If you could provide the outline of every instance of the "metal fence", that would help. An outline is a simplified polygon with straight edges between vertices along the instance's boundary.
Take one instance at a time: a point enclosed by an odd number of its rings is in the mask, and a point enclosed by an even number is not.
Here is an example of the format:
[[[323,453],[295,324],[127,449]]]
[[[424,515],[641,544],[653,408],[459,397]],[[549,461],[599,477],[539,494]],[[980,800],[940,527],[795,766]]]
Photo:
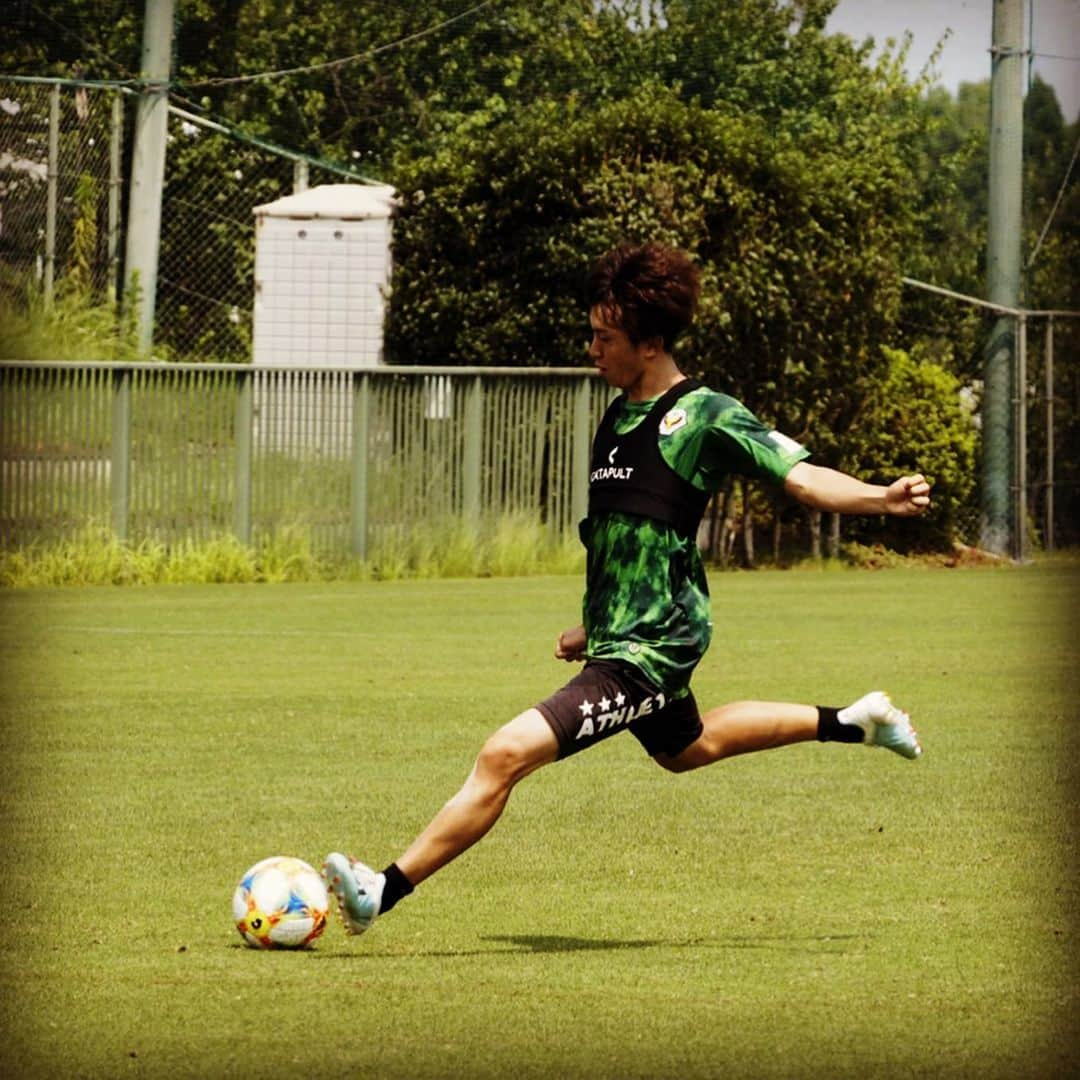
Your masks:
[[[3,204],[3,228],[0,237],[0,256],[7,271],[4,287],[11,288],[27,278],[39,280],[49,303],[60,280],[91,294],[115,293],[121,248],[121,184],[120,167],[123,132],[123,110],[119,91],[41,83],[21,84],[0,80],[0,198]]]
[[[20,289],[27,280],[39,282],[47,303],[72,288],[90,300],[114,299],[124,255],[124,218],[127,208],[127,180],[122,171],[135,97],[128,88],[0,78],[0,200],[4,210],[0,236],[0,289]],[[254,208],[305,186],[359,179],[350,169],[265,144],[179,108],[170,105],[159,261],[154,349],[156,358],[227,362],[250,360],[254,295]]]
[[[366,557],[371,550],[398,542],[417,530],[437,530],[450,522],[514,514],[542,522],[556,535],[571,529],[586,511],[589,440],[611,392],[587,370],[405,369],[286,369],[236,365],[78,364],[0,364],[0,543],[11,546],[70,537],[86,526],[102,525],[129,542],[199,540],[228,533],[253,543],[299,527],[317,551]]]
[[[935,326],[947,324],[954,337],[967,338],[970,355],[979,362],[967,379],[964,392],[979,439],[978,464],[980,484],[973,486],[969,501],[957,511],[955,537],[973,545],[986,545],[988,530],[1002,522],[1010,538],[1008,554],[1024,561],[1036,545],[1053,551],[1061,538],[1067,544],[1076,542],[1077,509],[1080,502],[1075,463],[1063,454],[1057,416],[1064,407],[1066,422],[1075,417],[1075,405],[1068,400],[1080,336],[1080,311],[1010,308],[907,277],[903,284],[922,294],[921,323],[907,329],[915,347],[934,352]],[[1004,394],[999,395],[995,414],[988,406],[984,360],[991,343],[1005,336],[1011,339],[1003,343],[1013,354]],[[994,424],[1000,429],[1000,437],[987,442],[988,430]],[[967,333],[955,333],[962,325]]]

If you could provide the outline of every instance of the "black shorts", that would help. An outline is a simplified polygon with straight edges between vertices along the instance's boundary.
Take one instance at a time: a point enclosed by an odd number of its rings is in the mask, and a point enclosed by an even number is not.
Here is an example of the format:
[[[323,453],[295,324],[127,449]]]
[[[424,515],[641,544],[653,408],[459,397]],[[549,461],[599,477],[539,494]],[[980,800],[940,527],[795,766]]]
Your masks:
[[[624,730],[630,730],[651,757],[660,754],[675,756],[695,741],[703,729],[696,701],[689,691],[676,699],[669,699],[631,665],[613,661],[590,661],[579,674],[564,687],[536,706],[552,728],[558,740],[560,758],[566,757]]]

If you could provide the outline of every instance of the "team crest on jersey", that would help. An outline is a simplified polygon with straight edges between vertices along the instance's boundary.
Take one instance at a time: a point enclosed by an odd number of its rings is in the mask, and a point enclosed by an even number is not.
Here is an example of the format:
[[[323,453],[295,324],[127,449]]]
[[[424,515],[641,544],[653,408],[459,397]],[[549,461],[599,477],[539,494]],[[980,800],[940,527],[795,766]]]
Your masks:
[[[675,407],[667,412],[661,420],[659,428],[660,434],[664,436],[670,435],[686,425],[688,421],[686,410],[680,407]]]

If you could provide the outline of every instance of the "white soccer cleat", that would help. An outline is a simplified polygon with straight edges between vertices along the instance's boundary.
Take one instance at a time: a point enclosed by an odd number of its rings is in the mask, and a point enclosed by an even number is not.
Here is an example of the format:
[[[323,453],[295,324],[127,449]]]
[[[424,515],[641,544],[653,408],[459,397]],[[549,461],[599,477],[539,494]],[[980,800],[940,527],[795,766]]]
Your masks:
[[[336,851],[327,856],[323,866],[323,876],[329,889],[337,899],[338,911],[346,932],[352,935],[360,935],[368,929],[380,912],[385,877],[364,864]]]
[[[918,758],[923,752],[917,733],[912,726],[908,714],[894,706],[886,692],[874,691],[867,694],[851,705],[839,711],[838,718],[841,722],[854,724],[864,731],[864,743],[869,746],[880,746],[891,750],[909,759]]]

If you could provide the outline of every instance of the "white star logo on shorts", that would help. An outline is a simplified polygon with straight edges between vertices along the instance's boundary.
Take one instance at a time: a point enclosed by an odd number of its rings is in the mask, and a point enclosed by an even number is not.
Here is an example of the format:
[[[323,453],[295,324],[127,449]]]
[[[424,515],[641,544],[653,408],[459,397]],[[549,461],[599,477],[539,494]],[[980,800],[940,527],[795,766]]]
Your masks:
[[[606,712],[610,709],[611,703],[609,699],[605,695],[598,703],[599,708],[602,713]]]
[[[584,716],[591,716],[593,711],[593,704],[587,700],[578,707]]]
[[[626,700],[625,696],[620,691],[615,698],[615,703],[618,708],[622,707]]]

